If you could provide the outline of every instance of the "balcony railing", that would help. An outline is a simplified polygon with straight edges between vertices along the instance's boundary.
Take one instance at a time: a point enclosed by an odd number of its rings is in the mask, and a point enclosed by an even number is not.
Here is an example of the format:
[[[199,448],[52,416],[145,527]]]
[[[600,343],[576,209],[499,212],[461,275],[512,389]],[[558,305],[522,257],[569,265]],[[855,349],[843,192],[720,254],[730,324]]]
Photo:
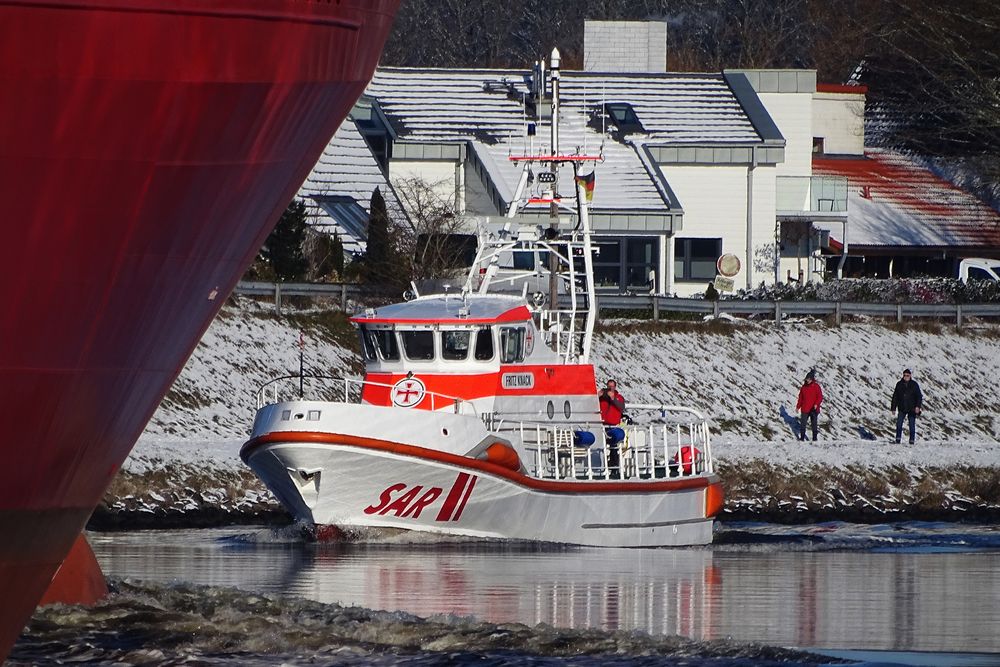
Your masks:
[[[813,176],[778,176],[776,186],[776,208],[778,212],[801,212],[846,213],[847,209],[848,181],[847,177]]]

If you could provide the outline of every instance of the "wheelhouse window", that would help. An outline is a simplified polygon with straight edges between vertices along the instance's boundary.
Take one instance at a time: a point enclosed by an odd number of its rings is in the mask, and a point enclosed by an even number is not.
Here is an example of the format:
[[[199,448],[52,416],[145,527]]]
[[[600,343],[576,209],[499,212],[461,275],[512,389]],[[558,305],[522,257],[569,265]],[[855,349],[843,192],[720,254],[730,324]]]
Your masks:
[[[522,327],[502,327],[500,331],[501,362],[506,363],[520,362],[524,360],[524,347],[525,329]]]
[[[467,360],[470,346],[471,332],[467,330],[446,330],[441,332],[442,346],[442,355],[443,359],[453,361],[458,361]]]
[[[381,359],[387,361],[398,361],[400,356],[395,334],[392,329],[370,329],[362,326],[361,333],[363,348],[366,359],[371,360]]]
[[[401,332],[402,343],[405,354],[408,360],[415,361],[429,361],[434,359],[434,332],[429,330],[409,330]]]
[[[474,356],[477,361],[491,361],[494,357],[494,349],[493,334],[491,328],[483,328],[477,332],[474,352]]]
[[[716,264],[722,253],[722,238],[679,238],[675,240],[674,278],[678,281],[704,281],[713,280],[717,274]]]

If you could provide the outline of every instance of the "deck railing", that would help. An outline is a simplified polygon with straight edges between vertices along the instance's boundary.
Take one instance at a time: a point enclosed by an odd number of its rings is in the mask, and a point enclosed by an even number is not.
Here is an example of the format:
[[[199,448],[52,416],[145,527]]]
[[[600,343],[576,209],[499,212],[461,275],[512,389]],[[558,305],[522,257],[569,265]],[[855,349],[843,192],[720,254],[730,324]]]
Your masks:
[[[612,442],[603,424],[587,423],[560,425],[536,422],[495,423],[497,434],[521,442],[529,458],[522,462],[530,475],[540,479],[567,480],[628,480],[699,476],[714,472],[708,421],[696,410],[684,407],[653,404],[630,405],[628,409],[638,423],[620,425],[625,437],[620,443]],[[594,442],[588,446],[584,444],[592,437]]]
[[[316,375],[287,375],[272,379],[258,388],[256,395],[256,404],[258,410],[268,405],[291,400],[307,400],[352,403],[360,403],[364,387],[384,388],[391,391],[396,384],[376,382],[364,379]],[[479,416],[474,404],[464,399],[426,390],[418,405],[428,401],[430,410],[452,408],[455,413]],[[413,409],[400,406],[396,406],[400,409]]]

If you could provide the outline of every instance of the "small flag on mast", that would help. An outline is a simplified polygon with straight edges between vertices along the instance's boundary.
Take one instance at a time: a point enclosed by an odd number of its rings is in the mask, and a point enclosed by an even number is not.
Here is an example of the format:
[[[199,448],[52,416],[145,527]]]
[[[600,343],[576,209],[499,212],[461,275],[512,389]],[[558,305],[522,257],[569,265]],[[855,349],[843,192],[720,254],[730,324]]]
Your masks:
[[[576,176],[576,183],[583,188],[587,202],[592,201],[595,184],[595,172],[592,171],[590,174]]]

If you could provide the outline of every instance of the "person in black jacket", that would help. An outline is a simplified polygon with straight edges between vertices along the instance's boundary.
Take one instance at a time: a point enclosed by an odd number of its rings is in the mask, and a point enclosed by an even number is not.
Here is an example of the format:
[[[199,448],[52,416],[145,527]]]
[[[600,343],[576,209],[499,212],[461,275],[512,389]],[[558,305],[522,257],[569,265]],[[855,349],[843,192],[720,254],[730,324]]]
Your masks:
[[[919,385],[911,379],[911,369],[904,369],[902,379],[896,384],[891,401],[891,410],[897,412],[895,442],[900,444],[904,418],[908,419],[909,433],[909,444],[914,444],[915,438],[915,429],[916,417],[921,413],[922,401],[922,395]]]

